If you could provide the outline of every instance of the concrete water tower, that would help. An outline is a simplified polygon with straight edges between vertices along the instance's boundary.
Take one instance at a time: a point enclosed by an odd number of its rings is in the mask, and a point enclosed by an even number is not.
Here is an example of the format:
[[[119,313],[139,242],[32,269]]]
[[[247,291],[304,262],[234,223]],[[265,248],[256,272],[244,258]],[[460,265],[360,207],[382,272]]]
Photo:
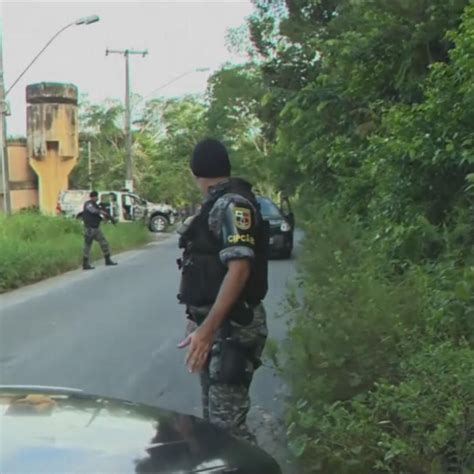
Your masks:
[[[39,205],[41,212],[54,215],[59,192],[68,189],[68,178],[77,161],[79,153],[79,130],[77,105],[78,99],[78,90],[73,84],[49,83],[30,84],[26,89],[27,109],[27,141],[29,162],[38,177]]]

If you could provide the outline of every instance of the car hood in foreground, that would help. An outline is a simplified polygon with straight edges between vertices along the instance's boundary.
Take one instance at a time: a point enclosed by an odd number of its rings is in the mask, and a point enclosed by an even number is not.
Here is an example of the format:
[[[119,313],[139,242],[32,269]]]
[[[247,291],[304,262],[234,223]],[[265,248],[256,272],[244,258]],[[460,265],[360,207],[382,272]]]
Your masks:
[[[0,472],[11,473],[93,473],[204,473],[279,474],[280,470],[274,460],[261,450],[232,437],[225,432],[197,418],[135,403],[83,394],[82,392],[63,389],[37,388],[0,387],[0,421],[1,431],[0,454]]]

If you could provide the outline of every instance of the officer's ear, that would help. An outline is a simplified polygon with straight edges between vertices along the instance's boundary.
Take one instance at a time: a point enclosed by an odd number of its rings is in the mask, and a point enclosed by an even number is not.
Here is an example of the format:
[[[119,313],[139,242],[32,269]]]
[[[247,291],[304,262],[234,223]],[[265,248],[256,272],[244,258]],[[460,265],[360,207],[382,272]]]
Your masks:
[[[204,195],[206,195],[208,191],[209,187],[209,182],[207,178],[198,177],[194,175],[193,174],[196,183],[198,187]]]

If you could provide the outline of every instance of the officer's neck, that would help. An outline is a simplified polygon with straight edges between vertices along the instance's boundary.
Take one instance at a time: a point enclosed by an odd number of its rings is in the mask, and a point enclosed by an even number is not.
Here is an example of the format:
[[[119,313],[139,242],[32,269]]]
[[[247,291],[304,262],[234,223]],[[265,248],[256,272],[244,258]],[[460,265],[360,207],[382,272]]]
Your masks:
[[[207,196],[215,189],[221,185],[228,183],[230,179],[229,177],[220,177],[218,178],[199,178],[199,184],[202,191],[205,196]]]

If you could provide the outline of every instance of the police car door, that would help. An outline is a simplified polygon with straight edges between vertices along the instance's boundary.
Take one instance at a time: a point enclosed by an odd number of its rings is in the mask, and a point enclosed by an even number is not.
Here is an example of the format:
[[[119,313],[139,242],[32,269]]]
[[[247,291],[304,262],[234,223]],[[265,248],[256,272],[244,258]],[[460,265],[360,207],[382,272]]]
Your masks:
[[[143,200],[141,199],[136,195],[132,195],[130,194],[129,196],[131,201],[132,213],[132,220],[135,221],[143,220],[145,218],[146,210],[146,206],[143,205]]]
[[[293,213],[289,199],[287,196],[281,195],[280,198],[280,210],[283,215],[288,221],[292,228],[294,229],[295,224],[295,220],[294,213]]]
[[[111,214],[111,201],[110,194],[107,192],[99,192],[99,200],[98,202],[100,207],[105,210],[108,214]]]

